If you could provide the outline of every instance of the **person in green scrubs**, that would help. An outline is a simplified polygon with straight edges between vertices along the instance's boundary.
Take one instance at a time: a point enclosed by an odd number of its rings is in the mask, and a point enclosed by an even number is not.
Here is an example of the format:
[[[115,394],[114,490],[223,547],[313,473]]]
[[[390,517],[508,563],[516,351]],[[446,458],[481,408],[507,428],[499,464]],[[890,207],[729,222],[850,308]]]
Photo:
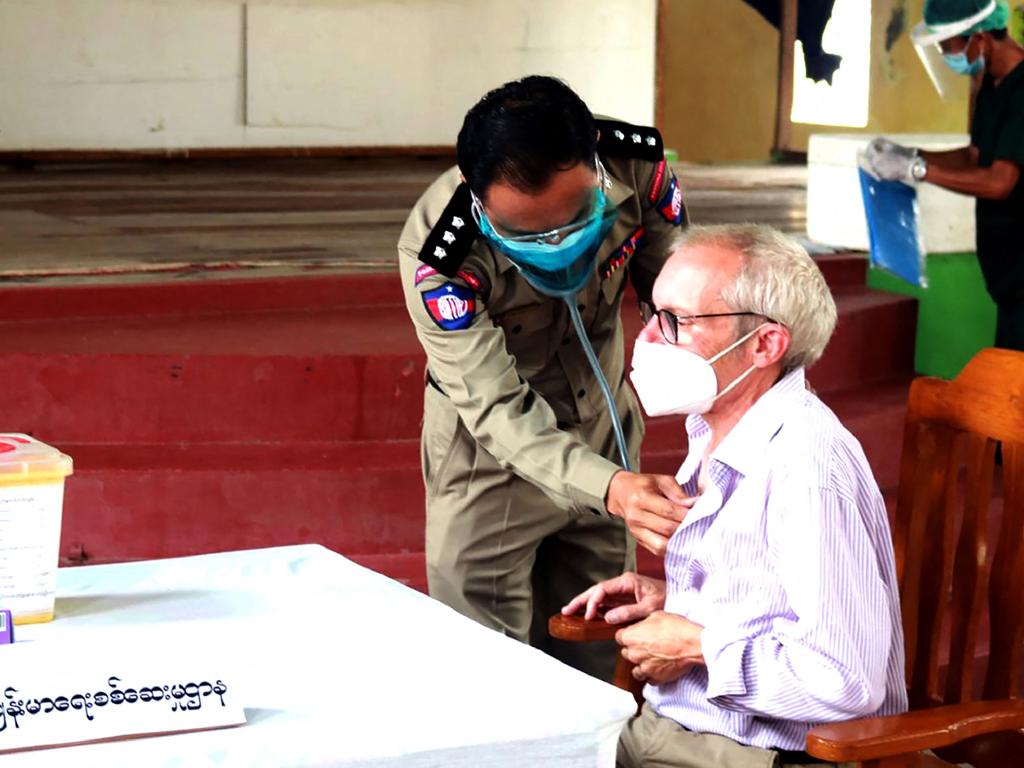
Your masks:
[[[879,137],[869,145],[866,158],[879,178],[909,182],[923,180],[959,193],[976,196],[976,238],[978,258],[988,291],[997,305],[996,346],[1024,351],[1024,181],[1021,174],[1024,155],[1024,49],[1007,34],[1009,11],[1006,2],[987,0],[925,0],[924,21],[930,40],[938,44],[947,66],[959,75],[983,75],[974,105],[969,146],[945,152],[931,152],[903,146]]]

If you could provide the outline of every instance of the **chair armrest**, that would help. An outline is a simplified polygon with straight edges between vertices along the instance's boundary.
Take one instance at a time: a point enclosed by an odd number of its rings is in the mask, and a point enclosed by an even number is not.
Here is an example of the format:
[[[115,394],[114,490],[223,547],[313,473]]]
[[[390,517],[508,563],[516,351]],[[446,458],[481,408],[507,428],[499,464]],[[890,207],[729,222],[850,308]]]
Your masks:
[[[1024,700],[1003,700],[999,701],[983,701],[924,709],[893,716],[869,718],[819,726],[809,731],[806,742],[806,751],[816,758],[834,762],[853,762],[948,746],[972,737],[1002,731],[1018,730],[1024,728]]]
[[[626,624],[610,624],[602,619],[588,620],[578,615],[567,616],[559,614],[550,617],[548,629],[551,636],[562,640],[577,642],[590,642],[614,640],[616,632]]]

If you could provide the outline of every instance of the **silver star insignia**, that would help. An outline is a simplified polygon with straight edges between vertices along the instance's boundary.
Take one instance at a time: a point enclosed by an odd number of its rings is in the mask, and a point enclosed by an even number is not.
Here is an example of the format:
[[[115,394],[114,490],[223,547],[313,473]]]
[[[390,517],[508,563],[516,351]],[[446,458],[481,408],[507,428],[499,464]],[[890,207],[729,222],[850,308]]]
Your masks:
[[[623,140],[625,138],[625,134],[620,130],[615,130],[614,132],[614,136],[619,140]]]
[[[445,231],[442,236],[442,238],[446,243],[450,244],[456,241],[456,236],[449,231]]]
[[[465,224],[464,220],[457,216],[453,216],[451,224],[456,229],[461,229]]]
[[[634,144],[635,143],[639,143],[641,142],[641,138],[640,134],[636,133],[635,133],[630,136]]]
[[[646,139],[646,143],[650,146],[655,146],[657,142],[656,143],[656,139],[652,136],[648,136]]]
[[[438,245],[434,250],[434,254],[433,255],[439,259],[443,259],[446,258],[447,254],[446,250]]]

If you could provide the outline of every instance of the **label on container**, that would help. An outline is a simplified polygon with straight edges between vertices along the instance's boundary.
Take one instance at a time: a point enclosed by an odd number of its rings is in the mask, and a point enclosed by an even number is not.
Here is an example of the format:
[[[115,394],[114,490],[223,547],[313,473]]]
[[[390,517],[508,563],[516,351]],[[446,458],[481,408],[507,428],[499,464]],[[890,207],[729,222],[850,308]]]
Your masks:
[[[63,482],[35,485],[0,486],[0,607],[11,610],[16,621],[20,616],[51,613],[53,609],[58,562],[63,492]]]

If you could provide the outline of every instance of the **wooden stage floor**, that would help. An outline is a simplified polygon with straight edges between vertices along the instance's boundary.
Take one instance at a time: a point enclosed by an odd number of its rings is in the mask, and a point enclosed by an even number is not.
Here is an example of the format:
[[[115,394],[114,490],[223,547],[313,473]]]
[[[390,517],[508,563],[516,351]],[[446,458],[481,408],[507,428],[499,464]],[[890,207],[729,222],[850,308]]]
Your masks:
[[[0,281],[31,282],[49,277],[83,281],[114,275],[126,277],[168,273],[199,276],[249,270],[269,274],[321,269],[334,271],[385,270],[394,268],[395,244],[408,210],[433,178],[453,161],[442,158],[389,158],[313,159],[182,160],[39,165],[19,170],[0,165]],[[805,230],[806,168],[798,166],[696,166],[680,164],[675,167],[694,223],[765,222],[800,236]]]

